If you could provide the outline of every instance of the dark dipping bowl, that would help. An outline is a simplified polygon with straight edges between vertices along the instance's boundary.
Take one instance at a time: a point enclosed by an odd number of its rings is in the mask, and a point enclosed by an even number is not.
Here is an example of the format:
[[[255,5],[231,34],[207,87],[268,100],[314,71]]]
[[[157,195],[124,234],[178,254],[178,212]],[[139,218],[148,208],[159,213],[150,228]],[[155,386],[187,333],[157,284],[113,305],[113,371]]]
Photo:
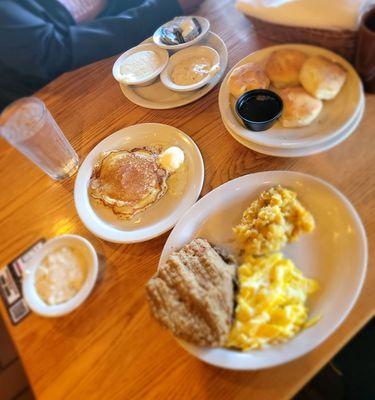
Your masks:
[[[244,123],[245,127],[253,131],[263,131],[269,129],[277,120],[281,116],[283,109],[283,103],[281,98],[275,92],[264,89],[256,89],[247,92],[240,96],[237,101],[235,107],[236,113]]]

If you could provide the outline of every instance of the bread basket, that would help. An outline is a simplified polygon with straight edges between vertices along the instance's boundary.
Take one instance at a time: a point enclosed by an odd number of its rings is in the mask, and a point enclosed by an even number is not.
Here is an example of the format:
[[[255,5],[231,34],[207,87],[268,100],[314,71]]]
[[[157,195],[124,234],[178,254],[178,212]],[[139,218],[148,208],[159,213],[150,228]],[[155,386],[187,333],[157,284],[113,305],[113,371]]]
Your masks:
[[[315,45],[323,47],[341,55],[350,61],[353,61],[355,52],[356,40],[356,31],[348,30],[334,30],[311,28],[297,27],[273,23],[250,16],[246,15],[253,25],[255,30],[259,35],[276,42],[287,43],[302,43]]]

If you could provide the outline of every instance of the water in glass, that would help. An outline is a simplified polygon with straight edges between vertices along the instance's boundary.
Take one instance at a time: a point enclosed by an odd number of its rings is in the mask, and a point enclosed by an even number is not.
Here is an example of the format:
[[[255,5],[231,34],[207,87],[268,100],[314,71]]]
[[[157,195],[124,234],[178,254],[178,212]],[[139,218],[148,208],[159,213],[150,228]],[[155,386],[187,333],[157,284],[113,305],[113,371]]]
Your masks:
[[[43,170],[51,177],[58,180],[71,176],[76,172],[79,163],[78,156],[47,109],[44,103],[39,99],[35,97],[28,97],[16,101],[6,108],[0,116],[0,131],[2,135],[6,140]]]

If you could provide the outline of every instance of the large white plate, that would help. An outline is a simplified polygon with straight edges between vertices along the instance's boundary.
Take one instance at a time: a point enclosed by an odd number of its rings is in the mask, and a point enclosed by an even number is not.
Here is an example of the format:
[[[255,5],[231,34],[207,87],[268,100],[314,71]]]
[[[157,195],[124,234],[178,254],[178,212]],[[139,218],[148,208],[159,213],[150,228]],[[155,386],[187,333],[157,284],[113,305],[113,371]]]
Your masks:
[[[198,44],[212,47],[219,53],[221,70],[212,80],[210,83],[201,88],[201,89],[189,92],[176,92],[169,89],[163,85],[159,78],[151,85],[142,87],[140,86],[130,86],[119,84],[124,95],[132,102],[142,107],[153,109],[167,109],[179,107],[193,102],[204,96],[216,86],[222,78],[225,72],[228,62],[228,54],[226,46],[222,39],[217,35],[210,31]],[[152,38],[148,38],[144,43],[152,42],[153,44]]]
[[[335,137],[341,134],[353,120],[358,112],[360,105],[360,100],[363,95],[363,91],[362,84],[358,75],[354,69],[348,62],[338,55],[326,49],[309,45],[295,44],[286,44],[265,48],[255,52],[244,58],[230,70],[222,83],[219,95],[219,106],[223,122],[238,136],[242,137],[243,139],[259,145],[277,148],[302,148],[308,146],[317,145]],[[235,100],[230,94],[228,86],[228,81],[230,74],[234,68],[249,62],[257,62],[264,65],[271,52],[281,48],[289,48],[298,49],[310,55],[322,55],[342,65],[348,72],[346,81],[342,89],[335,99],[324,102],[323,110],[315,121],[309,126],[297,128],[284,128],[279,121],[269,130],[262,132],[254,132],[246,129],[236,115],[234,110]]]
[[[160,235],[172,228],[184,212],[196,202],[201,191],[204,179],[204,165],[199,149],[190,137],[178,129],[168,125],[153,123],[144,123],[124,128],[109,136],[94,147],[83,162],[78,172],[74,189],[74,198],[77,211],[80,218],[88,230],[102,239],[119,243],[131,243],[145,241]],[[185,159],[183,167],[174,175],[169,178],[170,187],[167,193],[158,202],[134,217],[129,221],[121,220],[109,209],[90,200],[87,189],[94,165],[99,158],[102,152],[114,149],[130,149],[158,144],[164,147],[178,146],[184,151]],[[172,189],[172,178],[174,184]]]
[[[356,130],[362,119],[365,107],[364,95],[362,97],[358,113],[353,120],[340,135],[330,138],[322,143],[302,148],[274,148],[253,143],[251,141],[243,139],[243,137],[237,135],[224,123],[226,128],[233,138],[246,147],[259,153],[277,157],[300,157],[314,155],[328,150],[338,145],[345,140]]]
[[[314,349],[338,328],[353,307],[363,285],[367,264],[367,239],[361,220],[351,203],[334,187],[321,179],[301,173],[285,171],[271,171],[252,174],[229,181],[209,193],[201,199],[185,214],[172,231],[166,243],[161,256],[159,265],[165,263],[169,254],[196,237],[206,238],[213,243],[233,251],[232,229],[240,220],[243,210],[264,190],[272,186],[280,184],[297,192],[299,198],[313,214],[316,221],[316,228],[313,233],[304,235],[296,242],[286,246],[284,253],[294,261],[307,277],[316,278],[322,287],[309,301],[310,317],[322,316],[317,324],[301,332],[288,342],[262,350],[243,352],[220,348],[212,349],[204,348],[180,342],[185,349],[198,358],[210,364],[230,369],[251,370],[273,367],[295,359]]]

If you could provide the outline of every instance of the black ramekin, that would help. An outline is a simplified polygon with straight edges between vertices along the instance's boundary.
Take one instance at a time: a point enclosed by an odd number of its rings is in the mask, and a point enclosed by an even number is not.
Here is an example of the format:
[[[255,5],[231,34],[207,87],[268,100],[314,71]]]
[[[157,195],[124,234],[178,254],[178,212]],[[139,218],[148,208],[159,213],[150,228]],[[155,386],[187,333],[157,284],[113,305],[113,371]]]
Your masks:
[[[236,112],[239,117],[244,123],[245,127],[253,131],[263,131],[269,129],[277,120],[281,116],[283,109],[283,102],[279,95],[274,92],[270,90],[264,89],[256,89],[246,92],[240,96],[237,101],[235,107]],[[257,121],[252,120],[248,118],[244,115],[241,115],[240,108],[243,103],[249,100],[249,98],[255,97],[261,95],[266,95],[276,100],[279,106],[276,113],[270,116],[267,120]]]

